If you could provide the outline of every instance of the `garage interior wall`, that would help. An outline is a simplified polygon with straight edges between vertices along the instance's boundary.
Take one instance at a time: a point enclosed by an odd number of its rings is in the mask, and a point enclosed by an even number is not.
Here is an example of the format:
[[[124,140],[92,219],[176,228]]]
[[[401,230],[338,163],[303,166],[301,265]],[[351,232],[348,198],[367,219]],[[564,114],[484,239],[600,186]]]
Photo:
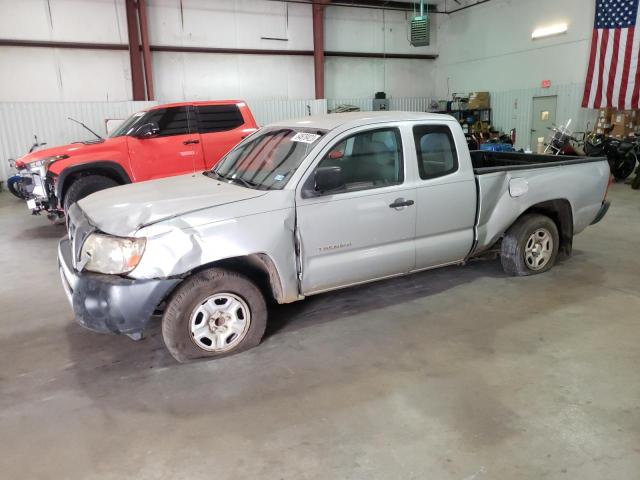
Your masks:
[[[147,7],[150,45],[252,49],[313,50],[311,6],[262,0],[147,0]],[[313,56],[302,56],[153,52],[152,59],[156,99],[160,101],[220,98],[277,99],[314,99]],[[0,78],[0,101],[131,101],[131,75],[127,51],[59,49],[55,48],[0,47],[0,68],[4,71],[20,72],[20,83],[7,74]],[[124,0],[0,0],[0,39],[127,44],[127,31]],[[326,96],[331,98],[372,97],[376,91],[386,91],[393,97],[430,97],[434,92],[434,61],[418,59],[391,59],[328,57],[326,61]],[[411,14],[405,12],[328,6],[325,16],[325,50],[372,53],[435,54],[435,47],[411,47],[407,39],[407,20]]]
[[[455,92],[490,91],[494,126],[504,130],[515,127],[519,133],[517,147],[525,147],[529,142],[532,99],[537,96],[558,95],[557,122],[564,123],[570,118],[576,130],[585,130],[588,122],[593,127],[595,111],[580,108],[586,75],[591,37],[593,30],[594,2],[583,0],[535,0],[490,0],[492,1],[449,15],[438,16],[439,56],[436,62],[436,96],[444,98]],[[531,34],[536,28],[557,24],[568,23],[568,33],[532,41]],[[551,89],[541,89],[542,80],[551,81]],[[448,6],[454,5],[454,1],[447,1]]]
[[[452,92],[491,91],[494,126],[505,131],[514,127],[518,130],[518,148],[528,144],[533,96],[558,95],[557,122],[572,119],[575,131],[584,130],[596,113],[579,107],[585,77],[593,17],[593,1],[563,0],[561,9],[556,0],[493,0],[450,15],[432,15],[435,26],[431,47],[411,48],[407,39],[407,21],[411,13],[332,6],[325,11],[325,50],[369,53],[438,54],[437,60],[327,56],[325,60],[325,85],[326,107],[348,102],[369,110],[374,92],[385,91],[391,97],[391,109],[427,110],[431,98],[448,98]],[[158,102],[234,97],[247,99],[260,124],[309,111],[322,111],[324,105],[314,101],[313,58],[309,56],[152,52],[155,94]],[[298,50],[310,51],[313,47],[311,6],[260,0],[147,0],[150,44],[170,46]],[[0,102],[12,102],[11,108],[21,108],[16,102],[128,102],[117,109],[135,108],[131,98],[131,72],[127,50],[93,50],[2,46],[0,50]],[[127,32],[124,0],[0,0],[0,39],[99,43],[127,45]],[[533,41],[530,35],[535,28],[565,21],[570,27],[566,34]],[[15,140],[10,130],[11,146],[0,138],[2,156],[17,156],[30,145],[31,137]],[[27,113],[38,110],[30,105],[22,118],[47,122],[51,116]],[[551,80],[551,89],[541,89],[541,80]],[[44,140],[55,144],[62,139],[55,136]],[[457,7],[452,0],[446,1],[449,10]],[[7,176],[1,167],[0,178]],[[74,134],[84,134],[73,127]],[[461,0],[463,5],[473,1]]]

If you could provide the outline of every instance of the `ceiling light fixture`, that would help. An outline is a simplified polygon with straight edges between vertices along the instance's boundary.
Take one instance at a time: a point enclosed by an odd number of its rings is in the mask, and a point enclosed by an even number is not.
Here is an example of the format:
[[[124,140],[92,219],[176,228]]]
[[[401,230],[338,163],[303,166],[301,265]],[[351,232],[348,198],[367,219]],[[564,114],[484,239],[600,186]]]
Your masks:
[[[565,23],[557,24],[545,27],[539,28],[533,31],[532,35],[532,39],[537,39],[546,37],[560,34],[568,32],[568,25]]]

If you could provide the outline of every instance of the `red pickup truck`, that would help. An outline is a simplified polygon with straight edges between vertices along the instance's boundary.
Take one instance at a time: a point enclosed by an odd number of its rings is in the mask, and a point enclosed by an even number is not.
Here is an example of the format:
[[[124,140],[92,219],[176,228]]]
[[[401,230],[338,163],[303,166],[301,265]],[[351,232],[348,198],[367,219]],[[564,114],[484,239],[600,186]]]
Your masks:
[[[97,191],[118,185],[176,175],[211,168],[233,147],[245,137],[257,130],[257,125],[246,103],[242,101],[228,100],[224,101],[191,102],[160,105],[134,114],[125,121],[107,138],[75,143],[36,151],[16,160],[15,165],[22,178],[21,190],[26,194],[28,207],[35,213],[45,210],[51,220],[62,218],[66,210],[75,202]]]

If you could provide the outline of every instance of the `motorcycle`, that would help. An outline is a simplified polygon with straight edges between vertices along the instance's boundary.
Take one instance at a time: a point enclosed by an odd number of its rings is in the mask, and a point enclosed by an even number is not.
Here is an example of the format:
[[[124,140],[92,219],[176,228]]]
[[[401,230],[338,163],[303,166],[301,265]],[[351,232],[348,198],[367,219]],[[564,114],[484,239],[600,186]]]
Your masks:
[[[636,190],[640,189],[640,165],[639,165],[635,173],[635,177],[631,184],[631,188],[635,190]]]
[[[616,180],[622,181],[629,177],[634,171],[640,154],[640,142],[635,139],[619,139],[606,136],[602,134],[593,134],[586,138],[585,143],[585,151],[588,156],[606,156],[610,165],[611,172]]]
[[[555,124],[550,129],[550,136],[543,154],[577,156],[584,156],[585,153],[582,147],[584,140],[581,140],[575,137],[573,132],[569,128],[573,120],[569,119],[566,125],[555,126]]]
[[[22,199],[27,199],[30,194],[30,183],[27,182],[25,177],[21,175],[20,170],[16,165],[13,159],[8,160],[10,168],[18,170],[18,173],[8,178],[7,183],[8,190],[16,197]],[[34,142],[30,148],[28,154],[45,145],[46,145],[46,142],[39,143],[37,135],[34,135]]]

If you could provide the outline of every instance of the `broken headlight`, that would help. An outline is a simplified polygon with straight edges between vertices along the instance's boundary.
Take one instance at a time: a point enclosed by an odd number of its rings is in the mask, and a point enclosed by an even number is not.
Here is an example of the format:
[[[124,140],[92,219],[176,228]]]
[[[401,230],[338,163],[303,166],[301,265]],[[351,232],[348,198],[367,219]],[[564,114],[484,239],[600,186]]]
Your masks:
[[[146,238],[133,238],[117,237],[103,234],[93,233],[85,241],[81,251],[81,255],[80,270],[84,269],[94,272],[108,274],[124,274],[132,271],[138,264],[143,254],[146,243]]]
[[[29,163],[28,166],[32,171],[37,170],[36,174],[39,173],[43,176],[45,175],[50,165],[56,161],[65,159],[70,157],[64,154],[62,155],[57,155],[48,157]]]

